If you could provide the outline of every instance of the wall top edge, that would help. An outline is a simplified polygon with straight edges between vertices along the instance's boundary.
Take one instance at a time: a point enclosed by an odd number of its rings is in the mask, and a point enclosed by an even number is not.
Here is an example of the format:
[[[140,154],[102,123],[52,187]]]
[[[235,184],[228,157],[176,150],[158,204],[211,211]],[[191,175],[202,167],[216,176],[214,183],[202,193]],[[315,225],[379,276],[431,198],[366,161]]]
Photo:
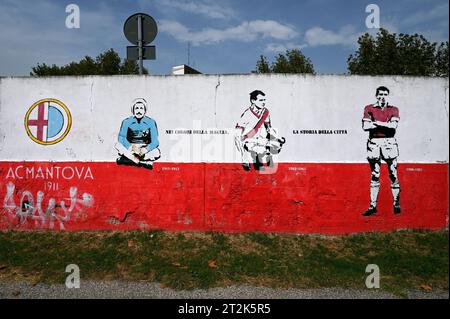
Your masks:
[[[266,74],[244,73],[230,73],[218,74],[212,73],[210,74],[204,74],[168,75],[96,75],[74,76],[47,76],[43,77],[23,76],[0,76],[0,80],[5,79],[45,80],[52,79],[75,79],[98,78],[122,78],[126,79],[133,78],[141,78],[145,79],[152,78],[191,78],[198,77],[196,78],[221,77],[263,77],[272,78],[270,77],[279,78],[328,78],[332,77],[343,78],[382,78],[405,79],[437,80],[449,82],[449,77],[412,76],[406,75],[360,75],[338,74],[292,74],[286,73]]]

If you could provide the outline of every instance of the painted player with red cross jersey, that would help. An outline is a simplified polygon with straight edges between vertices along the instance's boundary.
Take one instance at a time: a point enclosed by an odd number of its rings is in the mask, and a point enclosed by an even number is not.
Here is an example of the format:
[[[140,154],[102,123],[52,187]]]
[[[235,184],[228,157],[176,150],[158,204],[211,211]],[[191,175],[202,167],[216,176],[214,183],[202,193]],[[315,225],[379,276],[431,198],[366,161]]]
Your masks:
[[[380,184],[381,160],[383,160],[387,163],[391,182],[391,188],[393,199],[393,210],[395,214],[401,213],[400,202],[400,186],[397,171],[397,158],[399,155],[398,145],[395,136],[396,131],[400,118],[398,108],[389,104],[388,97],[390,92],[387,87],[382,86],[377,88],[376,93],[377,103],[365,106],[362,122],[363,131],[369,131],[369,137],[367,143],[367,158],[369,162],[371,170],[370,195],[370,206],[368,210],[363,213],[363,216],[370,216],[377,213],[377,203]]]

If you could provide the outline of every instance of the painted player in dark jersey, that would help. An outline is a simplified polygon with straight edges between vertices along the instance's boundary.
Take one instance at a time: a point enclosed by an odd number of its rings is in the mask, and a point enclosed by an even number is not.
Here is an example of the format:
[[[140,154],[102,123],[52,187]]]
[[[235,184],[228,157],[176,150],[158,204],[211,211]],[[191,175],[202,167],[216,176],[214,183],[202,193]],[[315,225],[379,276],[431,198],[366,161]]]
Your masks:
[[[153,162],[160,158],[161,154],[159,148],[158,132],[156,123],[152,118],[145,116],[147,109],[147,103],[145,99],[140,98],[133,100],[132,109],[133,116],[129,117],[122,122],[117,143],[116,148],[120,156],[117,160],[117,164],[122,165],[133,165],[150,169],[153,169]]]
[[[396,130],[400,119],[398,108],[388,103],[388,97],[390,92],[388,88],[382,86],[377,88],[376,93],[377,103],[365,106],[362,122],[363,131],[369,131],[369,137],[367,143],[368,160],[371,168],[370,203],[368,210],[363,213],[363,216],[370,216],[377,213],[377,203],[380,184],[381,160],[383,160],[387,163],[390,177],[393,200],[393,210],[395,214],[401,213],[400,202],[400,186],[397,171],[397,158],[399,155],[398,145],[395,136]]]

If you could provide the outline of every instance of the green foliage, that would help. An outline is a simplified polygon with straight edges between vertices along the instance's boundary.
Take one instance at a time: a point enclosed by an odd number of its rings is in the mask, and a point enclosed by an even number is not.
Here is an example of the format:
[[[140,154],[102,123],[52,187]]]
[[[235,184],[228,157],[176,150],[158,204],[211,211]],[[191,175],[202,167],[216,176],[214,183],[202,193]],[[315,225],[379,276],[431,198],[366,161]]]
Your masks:
[[[444,43],[441,43],[437,50],[436,59],[436,76],[444,76],[448,77],[449,75],[449,43],[448,41]]]
[[[359,75],[399,75],[422,76],[448,76],[448,42],[439,44],[429,42],[424,36],[417,34],[411,35],[400,33],[401,34],[390,33],[386,29],[381,29],[375,38],[367,33],[361,36],[358,40],[359,49],[347,59],[349,73]]]
[[[202,233],[174,233],[158,231],[76,232],[0,232],[0,280],[31,280],[36,283],[64,283],[67,273],[63,272],[67,265],[74,263],[80,267],[84,279],[104,280],[108,279],[158,282],[176,289],[208,288],[233,284],[249,284],[258,286],[307,288],[324,287],[337,287],[365,289],[366,265],[373,263],[381,268],[381,288],[405,296],[407,291],[415,291],[425,284],[437,289],[448,289],[448,232],[411,231],[388,233],[372,233],[333,237],[284,235],[256,233],[240,234]]]
[[[259,73],[270,73],[271,71],[269,63],[267,60],[267,58],[265,56],[261,55],[259,60],[257,61],[256,68],[256,72]]]
[[[256,64],[256,73],[306,73],[315,74],[314,67],[310,59],[304,56],[304,55],[301,51],[297,49],[287,50],[284,54],[280,54],[276,57],[274,62],[270,66],[266,57],[261,55],[259,59]]]
[[[88,56],[85,57],[78,62],[72,62],[63,66],[57,66],[54,64],[50,66],[44,63],[42,64],[37,63],[37,66],[32,68],[31,76],[66,76],[73,75],[77,76],[84,75],[116,75],[139,74],[138,62],[125,59],[122,62],[118,53],[111,49],[100,54],[94,59]],[[148,72],[144,67],[143,74],[148,74]]]

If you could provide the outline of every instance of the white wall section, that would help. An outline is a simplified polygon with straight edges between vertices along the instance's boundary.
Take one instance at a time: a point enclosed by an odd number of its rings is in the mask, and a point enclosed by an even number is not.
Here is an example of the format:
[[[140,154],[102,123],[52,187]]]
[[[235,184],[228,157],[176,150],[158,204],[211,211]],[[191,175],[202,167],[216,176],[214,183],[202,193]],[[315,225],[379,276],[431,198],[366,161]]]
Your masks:
[[[187,75],[183,76],[141,76],[18,78],[0,78],[0,161],[115,161],[117,153],[114,148],[122,120],[131,116],[131,101],[139,96],[145,98],[149,104],[147,115],[157,122],[162,155],[161,162],[239,162],[240,158],[234,144],[234,128],[242,113],[250,104],[249,93],[255,89],[265,91],[273,127],[286,139],[286,143],[277,158],[277,162],[307,162],[344,163],[365,162],[367,133],[362,130],[361,123],[364,106],[375,102],[375,89],[382,85],[390,89],[390,102],[400,109],[400,120],[396,136],[400,151],[399,161],[413,163],[448,163],[449,145],[449,102],[448,78],[344,76],[280,75]],[[35,102],[47,98],[57,99],[68,107],[72,116],[72,126],[67,136],[56,145],[41,145],[33,141],[27,134],[24,123],[25,114]],[[178,130],[206,130],[207,134],[176,134]],[[326,130],[328,134],[318,134],[320,130]],[[306,135],[306,131],[318,132]]]

